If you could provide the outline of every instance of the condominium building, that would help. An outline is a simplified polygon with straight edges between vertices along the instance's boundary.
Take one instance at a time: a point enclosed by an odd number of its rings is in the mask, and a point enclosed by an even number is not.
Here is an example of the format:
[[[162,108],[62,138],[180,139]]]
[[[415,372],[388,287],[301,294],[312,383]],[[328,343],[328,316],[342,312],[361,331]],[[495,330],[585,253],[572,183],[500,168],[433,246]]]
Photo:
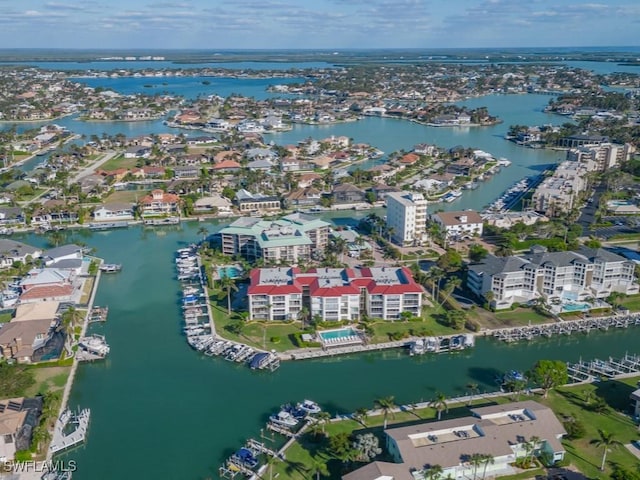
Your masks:
[[[387,267],[354,269],[328,268],[318,268],[304,272],[297,268],[282,267],[254,269],[250,275],[251,281],[248,291],[250,319],[263,320],[296,320],[300,318],[302,307],[306,308],[311,317],[327,321],[357,321],[365,314],[372,318],[391,320],[400,318],[401,313],[406,311],[417,317],[421,312],[423,288],[413,280],[410,270],[406,268],[391,268]]]
[[[482,235],[483,229],[483,220],[479,214],[474,211],[469,210],[465,211],[438,212],[431,215],[431,220],[440,225],[445,235],[447,240],[453,240],[457,241],[469,238],[478,237]]]
[[[239,254],[251,261],[261,259],[269,263],[281,262],[290,264],[311,258],[312,254],[323,252],[328,242],[329,223],[307,215],[294,213],[277,220],[264,220],[252,217],[241,217],[219,232],[222,244],[222,252],[228,255]]]
[[[410,245],[421,244],[426,233],[427,201],[421,193],[407,192],[391,192],[386,195],[387,215],[387,228],[392,234],[392,240],[399,245]]]
[[[574,301],[590,298],[605,298],[613,292],[620,292],[626,294],[634,294],[640,291],[634,275],[635,263],[607,250],[582,247],[577,252],[547,252],[535,247],[530,254],[521,256],[499,257],[489,255],[482,262],[468,266],[467,286],[478,296],[491,298],[490,302],[495,309],[509,308],[515,303],[525,303],[540,297],[551,299],[555,298]]]
[[[559,164],[553,175],[544,179],[534,192],[532,198],[532,209],[549,217],[557,216],[564,212],[568,212],[574,208],[578,199],[578,194],[585,189],[587,184],[586,177],[589,172],[597,170],[594,162],[585,160],[580,162],[570,161],[565,161]]]
[[[343,476],[343,480],[418,480],[429,478],[430,468],[436,465],[441,466],[442,472],[437,478],[469,479],[482,477],[493,478],[517,473],[513,465],[517,459],[527,456],[546,456],[553,462],[563,460],[565,453],[561,440],[566,431],[551,409],[532,400],[471,409],[471,416],[434,422],[425,422],[408,426],[385,429],[386,449],[393,462],[376,461]],[[470,461],[471,454],[482,454],[491,459],[479,468]]]
[[[631,151],[629,144],[624,145],[614,144],[606,142],[598,144],[589,144],[570,149],[567,153],[567,160],[582,162],[590,161],[594,163],[597,171],[603,172],[608,169],[617,166],[629,159]]]

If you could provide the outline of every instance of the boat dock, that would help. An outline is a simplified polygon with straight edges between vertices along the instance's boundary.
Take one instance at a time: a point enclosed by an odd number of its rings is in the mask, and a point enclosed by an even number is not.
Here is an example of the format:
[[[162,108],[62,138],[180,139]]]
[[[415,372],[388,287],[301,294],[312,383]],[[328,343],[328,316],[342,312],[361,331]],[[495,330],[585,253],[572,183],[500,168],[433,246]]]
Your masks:
[[[90,410],[86,408],[76,413],[74,413],[67,409],[60,416],[56,421],[53,436],[49,448],[49,454],[53,455],[61,451],[71,448],[84,442],[86,437],[90,418]],[[70,433],[69,426],[76,426]]]
[[[419,338],[409,344],[409,355],[419,355],[427,353],[448,353],[456,351],[460,351],[475,346],[475,336],[472,334],[460,334],[444,336]]]
[[[90,230],[94,230],[99,231],[111,229],[126,228],[129,226],[129,222],[125,221],[119,222],[112,222],[100,223],[98,222],[90,223],[88,227]]]
[[[580,361],[576,363],[567,363],[567,368],[570,381],[573,383],[593,382],[602,379],[608,379],[619,378],[627,376],[637,376],[640,372],[640,356],[635,354],[625,354],[625,356],[619,359],[610,357],[606,360],[595,359],[588,361]]]
[[[172,225],[176,225],[180,224],[180,217],[168,217],[164,218],[160,218],[146,219],[142,222],[146,226],[159,226]]]
[[[496,339],[507,342],[515,342],[524,340],[528,341],[540,337],[545,337],[549,338],[555,335],[569,335],[576,332],[583,333],[588,333],[593,330],[607,331],[610,328],[627,328],[630,326],[640,325],[640,313],[617,315],[605,317],[597,317],[566,321],[560,321],[553,323],[531,326],[517,327],[493,330],[490,334]]]
[[[78,361],[91,361],[104,359],[110,353],[110,348],[106,341],[104,336],[96,334],[91,335],[80,338],[78,342],[78,349],[76,352],[76,357]]]
[[[107,320],[108,312],[108,307],[103,307],[95,306],[89,312],[88,323],[100,322],[104,322]]]

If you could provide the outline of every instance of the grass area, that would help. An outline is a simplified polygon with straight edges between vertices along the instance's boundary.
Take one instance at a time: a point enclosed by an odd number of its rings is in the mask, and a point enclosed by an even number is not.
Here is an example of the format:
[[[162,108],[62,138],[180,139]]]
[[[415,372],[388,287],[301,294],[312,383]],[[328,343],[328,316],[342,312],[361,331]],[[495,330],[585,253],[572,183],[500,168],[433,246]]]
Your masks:
[[[372,343],[376,343],[387,342],[391,340],[391,334],[399,333],[406,337],[414,335],[417,336],[426,336],[449,335],[461,332],[438,322],[438,318],[446,311],[440,306],[436,306],[423,310],[422,321],[388,321],[382,320],[369,324],[375,332],[371,338]]]
[[[624,444],[638,439],[638,430],[631,418],[625,414],[629,406],[629,395],[635,388],[638,377],[562,388],[551,391],[546,399],[538,395],[528,396],[522,395],[517,400],[533,399],[550,407],[561,421],[569,417],[576,419],[584,425],[584,434],[581,438],[562,442],[567,452],[565,459],[585,474],[588,479],[608,479],[613,463],[634,470],[639,461],[623,446],[611,447],[607,457],[607,467],[605,473],[599,470],[603,449],[595,446],[593,440],[599,438],[598,429],[613,434],[615,439]],[[329,468],[331,479],[339,479],[344,473],[341,463],[331,457],[327,450],[328,444],[327,437],[344,432],[351,434],[372,433],[382,440],[384,415],[368,416],[362,424],[354,420],[332,421],[325,426],[326,435],[308,432],[301,436],[286,452],[286,461],[273,464],[273,473],[281,480],[300,480],[313,478],[309,466],[313,464],[313,459],[325,461]],[[438,415],[432,407],[398,412],[388,417],[388,425],[403,426],[435,420]],[[469,407],[464,404],[451,404],[448,412],[443,412],[442,419],[446,420],[469,415]],[[472,406],[482,406],[508,403],[515,400],[510,396],[487,399],[479,398],[472,402]],[[509,480],[526,480],[546,473],[542,467],[502,478]],[[606,400],[607,408],[600,412],[593,408],[596,396]],[[363,464],[354,464],[353,468],[359,468]],[[378,459],[385,461],[384,454]]]
[[[145,191],[135,190],[119,190],[111,193],[104,201],[106,203],[112,202],[115,203],[136,203],[138,199],[139,199],[147,193]]]
[[[33,369],[35,383],[27,390],[26,395],[29,396],[33,396],[39,394],[43,394],[49,391],[63,390],[69,375],[71,367],[65,367],[55,366],[53,367],[49,367]]]
[[[138,159],[134,158],[124,158],[124,154],[120,154],[109,160],[100,167],[101,169],[106,170],[114,170],[122,168],[127,169],[133,168],[137,165]]]
[[[640,233],[628,233],[626,234],[616,234],[612,236],[611,236],[609,240],[640,240]]]
[[[87,277],[83,285],[82,294],[80,300],[80,304],[85,305],[89,302],[90,297],[93,287],[95,281],[95,277]]]
[[[495,317],[499,320],[502,326],[516,326],[532,324],[539,324],[552,322],[554,318],[540,314],[529,308],[518,308],[512,311],[498,312],[495,313]]]
[[[621,305],[627,308],[631,311],[640,311],[640,295],[634,295],[625,298],[621,300]]]
[[[5,311],[1,313],[0,314],[0,323],[5,323],[9,322],[12,318],[13,314],[13,311]]]

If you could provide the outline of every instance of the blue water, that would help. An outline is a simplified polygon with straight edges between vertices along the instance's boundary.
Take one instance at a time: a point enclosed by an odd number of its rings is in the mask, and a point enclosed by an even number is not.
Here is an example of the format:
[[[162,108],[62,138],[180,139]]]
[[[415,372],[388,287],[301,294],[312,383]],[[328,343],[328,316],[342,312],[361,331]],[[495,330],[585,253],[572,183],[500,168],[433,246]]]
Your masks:
[[[93,77],[89,78],[83,77],[71,78],[76,82],[85,84],[94,88],[99,87],[110,89],[123,94],[136,94],[141,93],[149,95],[164,94],[179,95],[189,99],[194,99],[199,96],[217,95],[227,97],[234,93],[240,93],[245,96],[260,100],[272,97],[283,97],[283,94],[273,94],[266,91],[269,85],[298,83],[306,81],[301,77],[283,78],[251,78],[209,77],[202,76],[194,77],[174,77],[123,77],[115,78]]]
[[[565,303],[562,308],[562,311],[566,312],[583,311],[589,310],[591,306],[587,303]]]
[[[193,69],[214,68],[241,70],[278,70],[319,69],[333,67],[333,64],[325,62],[218,62],[192,63],[179,63],[171,61],[106,61],[84,62],[59,62],[28,61],[24,62],[0,62],[0,65],[10,65],[31,66],[43,69],[61,71],[96,71],[129,70]]]
[[[356,333],[353,329],[349,327],[350,328],[345,328],[323,332],[319,332],[319,335],[325,340],[341,339],[349,337],[356,335]]]

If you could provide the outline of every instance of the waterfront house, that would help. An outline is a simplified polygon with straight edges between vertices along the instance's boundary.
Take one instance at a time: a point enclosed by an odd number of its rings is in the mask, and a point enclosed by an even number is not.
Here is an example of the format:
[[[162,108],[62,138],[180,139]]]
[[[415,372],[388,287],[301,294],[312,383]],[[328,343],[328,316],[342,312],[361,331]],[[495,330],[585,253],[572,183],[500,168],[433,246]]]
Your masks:
[[[485,297],[492,291],[491,305],[496,309],[510,308],[514,303],[525,303],[540,297],[545,298],[549,301],[556,299],[563,301],[583,301],[589,298],[605,298],[613,292],[628,294],[638,293],[639,287],[634,275],[635,263],[607,250],[582,247],[577,252],[547,252],[543,247],[534,247],[530,253],[522,256],[498,257],[489,255],[479,263],[468,266],[467,287],[477,295]]]
[[[30,449],[34,430],[39,424],[43,406],[43,396],[28,398],[23,397],[4,399],[0,400],[0,463],[10,462],[14,460],[15,453],[19,451],[27,451]]]
[[[431,220],[440,225],[445,234],[447,240],[452,240],[457,241],[468,238],[478,237],[482,235],[483,229],[483,220],[477,212],[469,210],[467,211],[437,212],[431,215]]]
[[[21,207],[0,207],[0,226],[5,227],[17,227],[24,226],[26,222],[25,218],[24,213]]]
[[[311,316],[326,321],[358,321],[365,312],[369,317],[390,320],[399,319],[402,312],[408,312],[416,316],[420,315],[421,310],[423,289],[414,280],[409,269],[404,267],[387,267],[354,269],[332,268],[315,268],[304,272],[296,267],[281,267],[255,269],[250,273],[251,282],[248,290],[250,318],[264,320],[296,320],[303,305],[308,306]]]
[[[306,173],[298,176],[298,188],[305,188],[310,186],[316,183],[322,182],[322,175],[315,173]]]
[[[62,246],[47,250],[42,253],[42,258],[46,267],[56,268],[56,264],[65,261],[75,261],[74,264],[78,264],[77,267],[81,265],[83,257],[83,247],[73,244],[68,244]],[[69,262],[67,265],[71,265]]]
[[[281,203],[279,198],[274,196],[269,196],[258,193],[252,193],[244,189],[240,189],[236,194],[235,201],[241,213],[245,214],[257,212],[278,212],[281,208]]]
[[[224,216],[232,214],[232,204],[230,200],[218,194],[214,194],[197,199],[194,203],[194,212],[203,212],[216,211],[218,215]]]
[[[251,261],[262,258],[267,262],[285,262],[294,263],[311,258],[311,256],[323,252],[328,242],[329,223],[311,216],[295,213],[276,220],[263,220],[259,218],[247,217],[241,217],[219,231],[222,244],[222,253],[229,255],[234,255],[238,254]]]
[[[360,188],[348,183],[342,183],[333,187],[332,194],[333,203],[340,204],[361,203],[365,201],[365,192]]]
[[[124,158],[130,159],[135,158],[148,158],[152,152],[150,147],[138,145],[139,146],[132,146],[127,148],[124,153]]]
[[[198,165],[182,165],[173,167],[174,179],[198,179],[201,173],[201,167]]]
[[[42,254],[42,250],[23,243],[8,239],[0,239],[0,268],[10,268],[15,262],[28,263],[29,260],[39,258]]]
[[[31,363],[35,361],[34,354],[39,349],[43,347],[50,341],[54,334],[54,330],[58,323],[56,318],[59,302],[55,301],[39,302],[32,304],[22,304],[18,305],[13,319],[0,329],[0,355],[7,360],[11,359],[20,363]]]
[[[93,212],[93,219],[97,222],[109,222],[133,220],[134,218],[134,205],[127,203],[118,203],[115,202],[102,205]]]
[[[313,187],[307,187],[305,188],[300,188],[293,191],[284,198],[284,204],[288,208],[315,206],[320,203],[321,195],[321,191]]]
[[[551,409],[533,401],[525,401],[471,409],[471,416],[448,420],[421,423],[403,427],[385,429],[386,448],[394,463],[388,462],[375,462],[343,476],[343,480],[369,480],[374,479],[413,480],[427,477],[431,466],[439,465],[442,469],[441,478],[471,479],[477,476],[479,467],[470,462],[473,454],[485,454],[493,460],[482,467],[483,476],[498,477],[517,473],[512,464],[518,459],[530,455],[548,457],[552,463],[563,460],[565,453],[561,440],[566,431]],[[537,439],[530,453],[532,437]]]
[[[178,195],[164,192],[163,190],[157,189],[152,191],[150,195],[144,196],[140,201],[139,205],[142,217],[149,216],[173,215],[179,213],[179,205],[180,203]]]

